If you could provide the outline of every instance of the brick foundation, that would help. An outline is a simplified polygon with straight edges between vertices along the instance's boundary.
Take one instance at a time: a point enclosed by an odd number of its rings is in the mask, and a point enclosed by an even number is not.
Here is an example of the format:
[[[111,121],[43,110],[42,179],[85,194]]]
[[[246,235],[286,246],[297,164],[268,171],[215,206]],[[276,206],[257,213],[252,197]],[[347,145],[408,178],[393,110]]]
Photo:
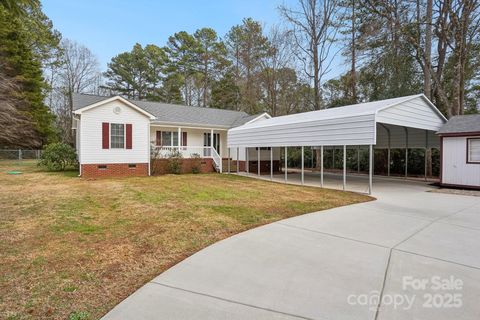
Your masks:
[[[145,176],[148,176],[148,163],[136,163],[134,164],[123,163],[119,164],[81,164],[81,176],[85,178],[92,178],[115,177]],[[135,164],[135,167],[130,166]]]
[[[181,163],[181,173],[193,173],[193,167],[196,166],[198,167],[200,173],[208,173],[215,172],[213,165],[213,160],[209,158],[193,159],[188,158],[180,159]],[[151,174],[154,175],[159,175],[166,174],[170,173],[169,166],[169,159],[156,159],[151,162],[152,167]]]

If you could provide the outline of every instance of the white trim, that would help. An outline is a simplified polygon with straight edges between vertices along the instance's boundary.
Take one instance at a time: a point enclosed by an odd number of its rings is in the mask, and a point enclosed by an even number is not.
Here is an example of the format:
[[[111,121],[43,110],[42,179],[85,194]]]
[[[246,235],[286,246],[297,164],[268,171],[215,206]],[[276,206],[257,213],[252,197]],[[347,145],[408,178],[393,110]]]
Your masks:
[[[184,123],[177,122],[159,121],[152,121],[151,123],[150,121],[150,126],[168,128],[176,128],[181,127],[184,129],[197,129],[202,130],[215,128],[213,129],[217,130],[228,131],[228,127],[218,127],[209,125],[205,125],[204,127],[189,123],[184,122]],[[187,124],[187,126],[186,126],[183,124]]]
[[[244,125],[251,123],[256,121],[262,117],[264,117],[264,115],[267,119],[271,119],[273,117],[270,115],[266,112],[263,113],[251,120],[243,124]]]
[[[425,102],[429,105],[440,118],[446,122],[448,121],[445,116],[441,113],[431,101],[422,93],[411,97],[400,102],[394,103],[380,108],[375,111],[376,116],[379,112],[398,105],[409,101],[418,98],[423,98]]]
[[[152,120],[156,119],[156,117],[148,112],[120,96],[114,96],[90,105],[88,105],[79,109],[73,111],[74,114],[81,114],[84,112],[89,110],[100,106],[110,102],[118,100],[146,116]]]

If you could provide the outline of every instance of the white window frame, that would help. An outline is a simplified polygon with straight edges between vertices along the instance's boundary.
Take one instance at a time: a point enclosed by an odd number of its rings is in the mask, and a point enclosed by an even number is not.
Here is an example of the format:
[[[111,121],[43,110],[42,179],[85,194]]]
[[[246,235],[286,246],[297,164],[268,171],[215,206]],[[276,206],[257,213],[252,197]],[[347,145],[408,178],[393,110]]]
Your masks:
[[[471,147],[471,142],[474,141],[479,141],[476,143],[480,143],[480,137],[470,137],[472,138],[467,138],[467,163],[474,164],[480,164],[480,159],[476,160],[471,159],[471,155],[470,151]]]
[[[174,142],[174,135],[177,135],[178,138],[178,131],[156,130],[161,132],[160,141],[161,142],[160,146],[163,147],[176,147],[178,146],[178,139],[177,137],[177,142],[175,145]],[[163,142],[164,141],[163,138],[165,132],[166,134],[166,132],[170,133],[170,145],[164,145]]]
[[[109,128],[110,147],[112,149],[125,149],[126,147],[126,124],[124,123],[110,123]],[[122,125],[123,127],[123,147],[114,147],[112,143],[113,143],[112,134],[112,125]]]

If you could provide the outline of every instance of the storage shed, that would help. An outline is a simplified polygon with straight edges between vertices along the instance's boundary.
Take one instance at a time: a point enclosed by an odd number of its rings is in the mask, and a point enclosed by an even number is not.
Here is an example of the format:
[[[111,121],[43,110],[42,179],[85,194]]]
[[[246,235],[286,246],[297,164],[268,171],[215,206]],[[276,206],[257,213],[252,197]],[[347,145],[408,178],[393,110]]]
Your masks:
[[[470,115],[454,116],[438,131],[441,141],[441,166],[440,181],[441,185],[445,186],[480,189],[480,114]]]

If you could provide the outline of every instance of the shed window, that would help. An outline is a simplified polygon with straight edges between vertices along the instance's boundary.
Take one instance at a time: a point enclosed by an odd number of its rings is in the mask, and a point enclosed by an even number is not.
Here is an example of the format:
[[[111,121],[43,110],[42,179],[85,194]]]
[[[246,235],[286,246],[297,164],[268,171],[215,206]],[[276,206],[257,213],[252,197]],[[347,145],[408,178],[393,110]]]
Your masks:
[[[110,133],[111,139],[111,148],[124,148],[125,144],[125,128],[124,124],[119,124],[111,123],[110,126],[111,130],[110,128],[111,135]]]
[[[468,162],[471,163],[480,163],[480,138],[470,138],[468,139],[467,140],[467,150]]]

